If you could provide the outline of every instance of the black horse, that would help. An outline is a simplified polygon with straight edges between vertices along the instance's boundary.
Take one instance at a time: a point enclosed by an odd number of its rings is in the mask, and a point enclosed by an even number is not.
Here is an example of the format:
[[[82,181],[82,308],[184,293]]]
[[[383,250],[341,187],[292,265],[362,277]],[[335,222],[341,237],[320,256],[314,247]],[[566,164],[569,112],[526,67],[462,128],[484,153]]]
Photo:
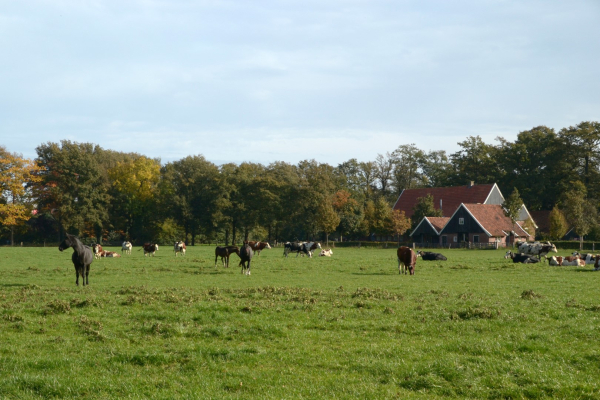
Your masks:
[[[81,274],[83,286],[89,285],[89,279],[88,279],[90,267],[94,257],[91,248],[85,245],[75,236],[68,234],[66,238],[59,246],[59,250],[62,251],[70,247],[74,249],[72,256],[72,261],[76,271],[76,285],[79,285],[79,277]]]
[[[251,260],[253,256],[253,251],[247,241],[245,241],[239,252],[239,256],[241,260],[239,266],[240,264],[242,268],[241,273],[245,273],[246,275],[250,275],[250,268]]]

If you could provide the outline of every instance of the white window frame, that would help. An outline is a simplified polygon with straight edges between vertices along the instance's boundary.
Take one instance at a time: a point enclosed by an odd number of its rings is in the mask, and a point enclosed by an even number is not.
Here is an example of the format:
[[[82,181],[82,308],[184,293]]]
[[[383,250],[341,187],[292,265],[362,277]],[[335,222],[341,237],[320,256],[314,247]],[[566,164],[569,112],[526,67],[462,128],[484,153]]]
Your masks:
[[[459,225],[464,225],[464,218],[459,218],[459,222],[458,220]]]
[[[456,243],[457,243],[458,239],[457,241],[458,238],[457,235],[454,235],[453,238],[453,242]]]

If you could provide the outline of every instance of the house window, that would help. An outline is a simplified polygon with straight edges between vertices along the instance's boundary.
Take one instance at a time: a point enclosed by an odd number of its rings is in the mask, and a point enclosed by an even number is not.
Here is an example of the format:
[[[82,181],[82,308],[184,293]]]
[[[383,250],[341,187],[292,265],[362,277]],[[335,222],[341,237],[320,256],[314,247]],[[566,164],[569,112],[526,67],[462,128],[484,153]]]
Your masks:
[[[455,236],[457,235],[453,236],[453,240],[456,244],[457,240],[457,236]]]
[[[448,236],[444,235],[440,238],[442,238],[442,244],[447,244],[447,237]]]
[[[473,243],[479,243],[479,235],[473,235]]]
[[[464,225],[464,218],[459,218],[459,225]]]

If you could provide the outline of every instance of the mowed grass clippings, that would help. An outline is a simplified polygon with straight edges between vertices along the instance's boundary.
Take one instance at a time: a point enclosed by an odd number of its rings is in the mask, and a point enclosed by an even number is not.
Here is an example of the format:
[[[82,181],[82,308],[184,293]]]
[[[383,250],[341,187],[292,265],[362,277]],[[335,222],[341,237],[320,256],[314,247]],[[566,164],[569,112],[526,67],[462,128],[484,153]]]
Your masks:
[[[214,246],[189,246],[185,257],[175,257],[172,249],[162,247],[151,259],[135,248],[132,255],[93,261],[89,287],[76,287],[70,249],[62,253],[55,248],[0,248],[0,398],[425,398],[600,398],[600,298],[598,294],[600,274],[592,272],[592,267],[550,267],[546,264],[515,264],[503,258],[504,251],[446,250],[448,261],[418,262],[415,276],[399,276],[394,249],[366,249],[336,248],[332,258],[283,257],[281,248],[266,250],[254,258],[251,276],[241,275],[236,254],[232,256],[230,269],[214,265]]]

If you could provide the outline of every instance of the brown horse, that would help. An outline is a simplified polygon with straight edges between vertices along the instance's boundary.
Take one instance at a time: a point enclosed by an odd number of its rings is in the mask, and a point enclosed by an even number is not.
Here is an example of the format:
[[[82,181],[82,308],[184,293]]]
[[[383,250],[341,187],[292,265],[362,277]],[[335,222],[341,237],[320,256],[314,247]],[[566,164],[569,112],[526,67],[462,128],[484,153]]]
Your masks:
[[[223,247],[217,246],[215,249],[215,268],[217,265],[217,258],[220,257],[222,262],[223,266],[228,268],[229,266],[229,259],[230,255],[234,253],[238,255],[239,256],[240,255],[240,251],[238,247],[236,246],[227,246]]]

